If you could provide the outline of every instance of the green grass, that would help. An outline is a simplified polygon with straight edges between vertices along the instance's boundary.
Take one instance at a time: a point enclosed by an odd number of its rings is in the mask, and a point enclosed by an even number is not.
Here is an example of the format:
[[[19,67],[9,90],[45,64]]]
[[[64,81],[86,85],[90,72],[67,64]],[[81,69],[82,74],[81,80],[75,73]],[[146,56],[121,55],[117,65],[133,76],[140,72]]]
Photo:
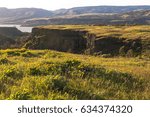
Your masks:
[[[137,26],[139,25],[133,26],[100,26],[84,25],[49,25],[47,26],[39,26],[38,28],[52,29],[65,30],[73,30],[82,31],[86,31],[92,34],[94,34],[98,37],[112,37],[129,39],[133,40],[138,39],[145,40],[149,40],[150,42],[150,34],[149,36],[150,30],[150,26],[146,25],[141,25]]]
[[[124,57],[108,58],[98,57],[85,55],[81,55],[59,52],[47,50],[38,50],[16,49],[11,49],[7,50],[0,50],[0,99],[15,99],[20,100],[27,99],[48,99],[52,100],[61,99],[114,99],[150,99],[150,63],[149,59],[141,58],[122,58]]]

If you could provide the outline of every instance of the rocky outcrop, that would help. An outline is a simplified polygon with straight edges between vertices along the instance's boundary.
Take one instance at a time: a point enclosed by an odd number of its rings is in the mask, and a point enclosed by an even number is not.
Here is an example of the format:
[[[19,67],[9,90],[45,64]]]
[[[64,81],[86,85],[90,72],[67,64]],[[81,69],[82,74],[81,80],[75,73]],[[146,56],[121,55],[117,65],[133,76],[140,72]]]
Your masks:
[[[15,40],[12,39],[7,37],[0,34],[0,49],[5,49],[13,47],[11,46],[15,44]]]
[[[49,49],[61,51],[68,52],[79,53],[83,53],[86,48],[86,45],[87,41],[84,37],[84,34],[87,32],[82,32],[70,30],[65,30],[51,29],[53,30],[46,29],[34,28],[32,32],[31,38],[30,36],[28,40],[29,41],[25,44],[25,48],[26,47],[30,49]]]
[[[15,27],[0,27],[0,34],[4,36],[6,36],[10,38],[16,38],[23,35],[23,32],[22,32]]]
[[[32,34],[31,35],[28,39],[28,40],[24,46],[25,48],[32,49],[48,49],[66,52],[78,53],[91,54],[104,54],[117,55],[121,53],[126,53],[130,50],[132,50],[134,53],[139,54],[142,52],[142,43],[140,39],[130,40],[124,38],[107,36],[98,36],[89,32],[84,30],[64,29],[55,29],[37,28],[33,28]]]
[[[0,49],[15,48],[13,47],[17,48],[15,47],[20,47],[21,45],[28,35],[28,33],[24,33],[20,31],[15,27],[0,27]]]

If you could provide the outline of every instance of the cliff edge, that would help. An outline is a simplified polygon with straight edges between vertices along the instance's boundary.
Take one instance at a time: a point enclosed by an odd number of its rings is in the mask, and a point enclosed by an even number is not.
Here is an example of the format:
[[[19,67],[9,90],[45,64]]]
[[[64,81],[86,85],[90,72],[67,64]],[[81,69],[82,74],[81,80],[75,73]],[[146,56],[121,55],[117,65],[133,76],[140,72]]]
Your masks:
[[[134,53],[135,56],[140,54],[148,50],[150,50],[150,31],[149,33],[150,27],[148,26],[99,26],[79,25],[49,25],[51,26],[46,26],[33,28],[32,33],[28,40],[24,46],[25,48],[34,49],[48,49],[61,51],[66,52],[89,54],[109,54],[113,56],[116,55],[120,54],[124,55],[129,53]]]

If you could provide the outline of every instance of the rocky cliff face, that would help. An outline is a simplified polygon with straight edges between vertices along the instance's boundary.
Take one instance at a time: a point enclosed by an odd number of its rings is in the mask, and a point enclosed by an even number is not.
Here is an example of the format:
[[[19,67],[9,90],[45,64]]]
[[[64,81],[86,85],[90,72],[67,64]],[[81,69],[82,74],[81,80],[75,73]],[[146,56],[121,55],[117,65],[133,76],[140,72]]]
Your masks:
[[[4,36],[6,36],[10,38],[16,38],[23,35],[23,32],[22,32],[15,27],[0,27],[0,34]]]
[[[80,30],[76,29],[77,30],[71,29],[53,29],[37,28],[33,28],[33,29],[32,33],[27,42],[24,46],[25,48],[34,49],[48,49],[66,52],[78,53],[91,54],[104,54],[117,55],[121,52],[120,51],[123,53],[127,53],[130,50],[139,54],[142,52],[142,43],[140,39],[130,40],[129,40],[125,38],[109,36],[97,36],[97,35],[84,30]]]
[[[15,44],[15,40],[12,39],[7,37],[0,34],[0,49],[4,49],[11,48],[12,45]]]
[[[68,52],[79,53],[83,53],[86,48],[86,45],[87,41],[84,37],[84,33],[87,33],[85,32],[80,32],[71,30],[67,30],[51,29],[53,30],[46,29],[34,28],[32,32],[31,38],[30,36],[29,39],[30,40],[26,43],[25,47],[32,49],[49,49],[61,51]]]
[[[24,40],[25,40],[28,35],[27,33],[24,33],[20,31],[15,27],[0,27],[0,49],[1,49],[13,48],[20,47],[23,41]]]

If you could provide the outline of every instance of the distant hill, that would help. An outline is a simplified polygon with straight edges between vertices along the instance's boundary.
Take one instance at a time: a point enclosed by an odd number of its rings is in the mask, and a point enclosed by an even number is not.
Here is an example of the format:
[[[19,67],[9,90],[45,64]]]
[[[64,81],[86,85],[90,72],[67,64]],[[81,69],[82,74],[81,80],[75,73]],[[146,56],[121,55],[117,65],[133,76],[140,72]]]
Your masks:
[[[136,17],[137,18],[141,21],[140,17],[144,15],[141,13],[144,13],[150,10],[150,6],[90,6],[88,7],[78,7],[67,9],[61,9],[53,11],[46,10],[42,9],[34,8],[27,8],[9,9],[1,7],[0,10],[0,23],[6,24],[7,23],[23,24],[29,26],[35,25],[56,24],[106,24],[110,22],[110,24],[122,24],[126,23],[127,19],[132,17]],[[149,20],[149,15],[145,15],[144,17],[147,21],[147,16]],[[142,22],[146,22],[144,21],[142,19]],[[131,22],[130,20],[129,24]]]
[[[29,26],[33,25],[34,26],[40,25],[55,24],[59,25],[62,24],[86,24],[103,25],[124,25],[126,24],[133,25],[137,24],[148,25],[150,24],[150,10],[139,10],[135,11],[132,11],[124,13],[113,14],[109,13],[91,13],[76,15],[69,15],[50,18],[45,19],[37,19],[27,20],[24,24],[24,25]]]
[[[122,13],[138,10],[150,10],[150,6],[88,6],[86,7],[77,7],[69,9],[63,9],[57,10],[53,12],[55,15],[55,16],[66,15],[76,15],[88,13]]]
[[[142,20],[150,20],[150,10],[140,10],[136,11],[133,11],[121,14],[119,16],[125,20],[134,20],[135,22],[139,20],[139,21]]]
[[[48,17],[52,15],[52,12],[48,11],[48,10],[33,8],[22,8],[14,9],[0,8],[0,23],[21,23],[25,21],[27,19],[37,18],[41,18]]]

